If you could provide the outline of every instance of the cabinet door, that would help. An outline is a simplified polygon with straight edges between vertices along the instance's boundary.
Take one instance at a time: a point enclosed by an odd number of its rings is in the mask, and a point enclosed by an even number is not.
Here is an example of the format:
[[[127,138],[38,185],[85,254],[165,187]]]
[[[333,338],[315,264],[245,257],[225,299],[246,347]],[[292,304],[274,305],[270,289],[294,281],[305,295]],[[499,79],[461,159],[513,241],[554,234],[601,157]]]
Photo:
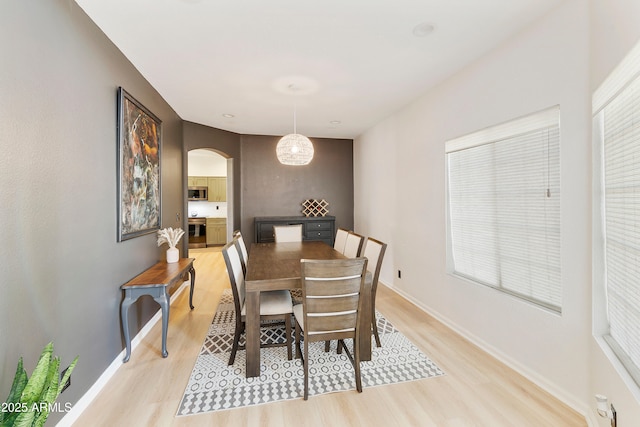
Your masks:
[[[192,178],[193,186],[208,186],[208,177],[198,176],[194,176],[190,178]]]
[[[208,177],[208,201],[213,202],[226,202],[226,177]]]
[[[207,226],[206,237],[207,245],[224,245],[226,242],[226,219],[211,218],[207,218]]]
[[[188,186],[208,186],[208,179],[207,177],[195,176],[188,176]]]

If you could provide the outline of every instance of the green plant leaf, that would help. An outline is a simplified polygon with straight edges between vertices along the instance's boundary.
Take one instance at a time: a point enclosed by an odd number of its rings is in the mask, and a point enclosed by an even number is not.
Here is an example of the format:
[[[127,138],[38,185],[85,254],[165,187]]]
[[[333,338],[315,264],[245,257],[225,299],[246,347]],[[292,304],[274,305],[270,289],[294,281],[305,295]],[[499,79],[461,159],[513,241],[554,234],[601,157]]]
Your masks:
[[[43,427],[48,417],[49,413],[49,411],[44,411],[46,412],[41,412],[36,416],[31,425],[33,427]]]
[[[42,389],[45,383],[52,357],[53,349],[53,343],[51,342],[46,345],[35,368],[24,389],[21,398],[21,402],[26,402],[30,407],[32,403],[36,402],[42,393]]]
[[[14,424],[15,420],[19,414],[20,413],[17,412],[13,413],[6,413],[7,416],[6,416],[2,422],[0,422],[0,427],[12,427]]]
[[[31,410],[31,406],[28,411],[21,412],[15,420],[12,427],[31,427],[35,418],[37,413]]]
[[[69,366],[66,371],[63,377],[60,381],[59,385],[58,396],[62,391],[62,389],[67,382],[71,375],[71,374],[75,367],[78,361],[79,356],[76,356],[76,357]]]
[[[6,401],[7,403],[12,402],[17,402],[21,396],[28,379],[27,374],[23,366],[23,359],[22,356],[19,360],[14,379],[9,395]]]
[[[43,426],[49,415],[49,409],[56,400],[59,394],[60,387],[59,382],[59,372],[60,360],[57,356],[51,364],[51,367],[47,379],[47,383],[39,402],[42,405],[39,413],[34,420],[33,426]]]
[[[23,366],[23,361],[22,356],[19,360],[18,364],[10,392],[5,402],[8,403],[17,403],[27,383],[28,378]],[[8,422],[11,413],[3,411],[0,411],[0,426],[4,427],[6,420]],[[7,426],[12,424],[6,424]]]
[[[58,396],[59,386],[59,376],[60,358],[55,356],[50,365],[46,380],[43,386],[42,394],[40,395],[39,402],[53,403]]]

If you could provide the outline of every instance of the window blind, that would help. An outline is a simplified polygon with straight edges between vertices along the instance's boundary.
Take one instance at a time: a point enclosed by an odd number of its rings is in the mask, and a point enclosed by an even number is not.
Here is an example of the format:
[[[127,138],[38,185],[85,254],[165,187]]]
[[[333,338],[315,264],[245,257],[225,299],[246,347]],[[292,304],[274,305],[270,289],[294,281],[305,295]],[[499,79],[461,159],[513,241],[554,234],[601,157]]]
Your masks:
[[[517,296],[556,311],[561,311],[560,226],[559,106],[450,141],[446,145],[448,165],[448,203],[451,245],[454,273]]]
[[[609,333],[605,338],[637,383],[640,384],[640,273],[640,85],[638,53],[637,47],[618,69],[624,71],[612,74],[597,93],[606,93],[608,88],[618,88],[608,90],[609,96],[594,96],[595,121],[599,130],[594,136],[601,139],[603,157],[604,253],[606,302]]]

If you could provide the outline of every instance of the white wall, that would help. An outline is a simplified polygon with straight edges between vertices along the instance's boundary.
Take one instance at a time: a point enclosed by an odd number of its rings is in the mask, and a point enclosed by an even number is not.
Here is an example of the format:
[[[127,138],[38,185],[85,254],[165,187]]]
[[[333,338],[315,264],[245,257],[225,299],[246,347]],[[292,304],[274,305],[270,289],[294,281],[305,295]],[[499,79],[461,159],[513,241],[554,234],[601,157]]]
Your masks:
[[[591,74],[591,91],[595,90],[640,39],[640,0],[591,0],[591,24],[590,28],[591,42],[590,48],[591,58],[590,70]],[[640,391],[629,377],[601,339],[593,338],[590,343],[590,362],[589,366],[590,380],[590,403],[594,402],[593,397],[595,393],[606,395],[615,406],[618,416],[618,426],[634,426],[640,424]],[[598,291],[602,285],[598,268],[598,263],[594,261],[594,302],[599,303],[595,296],[602,295]],[[596,261],[601,243],[599,228],[594,223],[593,247]],[[599,197],[594,191],[594,219],[598,220],[597,212]],[[598,418],[599,427],[610,426],[608,419]],[[595,311],[593,316],[602,321],[605,313]],[[599,188],[595,184],[593,189]]]
[[[227,159],[212,150],[206,149],[197,149],[188,151],[188,176],[227,176]]]
[[[390,243],[389,258],[383,267],[382,280],[402,293],[581,412],[588,413],[589,389],[590,286],[591,176],[589,62],[589,3],[579,0],[569,0],[536,23],[424,95],[415,102],[361,135],[355,142],[355,229],[362,234],[375,236]],[[561,106],[561,172],[563,313],[557,315],[489,288],[464,281],[446,273],[445,140],[496,124],[555,105]],[[397,278],[397,269],[402,269],[402,279]],[[390,205],[375,206],[383,201]]]

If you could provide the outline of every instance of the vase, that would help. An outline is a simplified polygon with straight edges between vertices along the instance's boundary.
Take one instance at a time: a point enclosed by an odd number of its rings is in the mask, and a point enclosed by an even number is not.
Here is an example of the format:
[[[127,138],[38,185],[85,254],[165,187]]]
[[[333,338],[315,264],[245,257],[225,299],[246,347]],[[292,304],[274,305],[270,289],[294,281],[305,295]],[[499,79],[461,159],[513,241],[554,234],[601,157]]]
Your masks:
[[[175,247],[169,247],[171,248],[167,249],[166,256],[167,263],[173,263],[178,262],[179,258],[179,250]]]

